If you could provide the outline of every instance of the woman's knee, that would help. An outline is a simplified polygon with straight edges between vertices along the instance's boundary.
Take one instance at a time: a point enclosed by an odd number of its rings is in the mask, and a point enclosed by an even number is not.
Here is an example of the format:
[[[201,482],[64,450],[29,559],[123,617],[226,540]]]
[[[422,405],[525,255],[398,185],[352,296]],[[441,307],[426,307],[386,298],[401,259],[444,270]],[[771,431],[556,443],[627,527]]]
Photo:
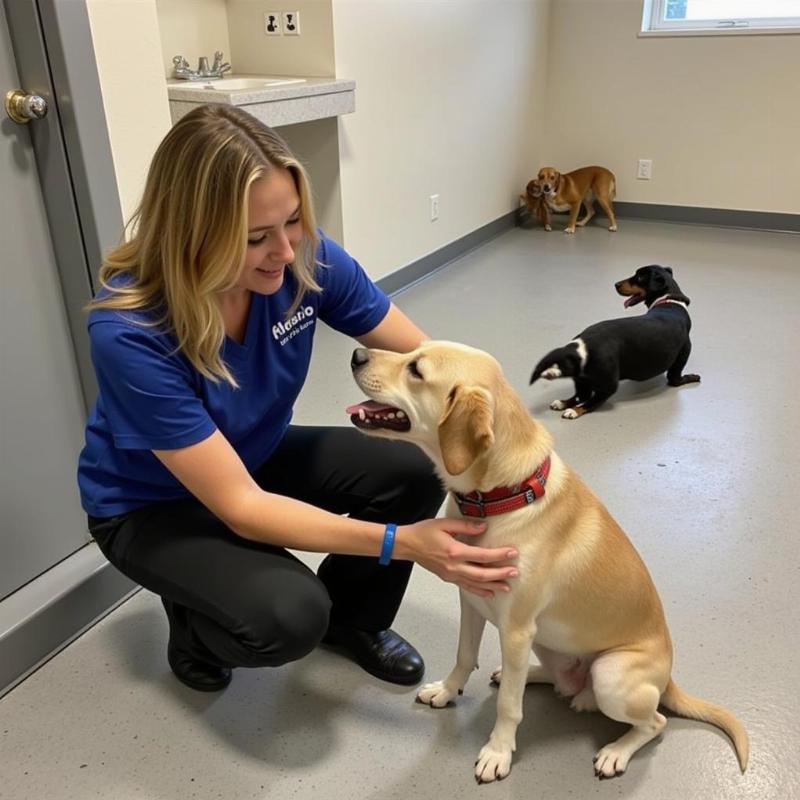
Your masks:
[[[303,592],[296,592],[293,596],[279,599],[273,603],[272,607],[263,609],[248,626],[248,633],[240,639],[246,662],[240,665],[250,667],[277,666],[300,659],[315,649],[324,636],[328,628],[331,604],[329,596],[322,584],[314,582],[308,585]]]

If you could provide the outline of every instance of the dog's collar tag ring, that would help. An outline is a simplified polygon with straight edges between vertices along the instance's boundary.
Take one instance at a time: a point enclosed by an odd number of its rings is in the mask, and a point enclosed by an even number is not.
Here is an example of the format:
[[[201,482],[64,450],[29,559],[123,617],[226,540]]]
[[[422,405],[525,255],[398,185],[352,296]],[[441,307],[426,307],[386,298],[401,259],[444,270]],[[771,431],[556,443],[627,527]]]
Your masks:
[[[516,510],[531,504],[544,495],[550,468],[550,458],[549,455],[528,479],[513,487],[499,487],[483,493],[476,491],[465,495],[454,492],[454,498],[462,515],[470,517],[484,518]]]

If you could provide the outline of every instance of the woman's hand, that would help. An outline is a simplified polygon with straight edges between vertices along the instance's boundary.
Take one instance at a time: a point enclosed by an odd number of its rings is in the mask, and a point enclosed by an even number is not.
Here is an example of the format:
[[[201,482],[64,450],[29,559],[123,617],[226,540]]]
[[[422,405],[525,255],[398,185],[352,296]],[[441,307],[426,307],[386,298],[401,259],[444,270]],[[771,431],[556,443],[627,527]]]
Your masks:
[[[410,525],[398,526],[396,548],[397,555],[414,561],[444,580],[455,584],[469,592],[484,598],[493,597],[496,591],[511,591],[507,580],[518,576],[519,572],[515,566],[498,564],[517,557],[517,551],[512,547],[485,548],[462,543],[456,539],[455,535],[479,536],[485,532],[487,523],[449,518],[424,520]]]

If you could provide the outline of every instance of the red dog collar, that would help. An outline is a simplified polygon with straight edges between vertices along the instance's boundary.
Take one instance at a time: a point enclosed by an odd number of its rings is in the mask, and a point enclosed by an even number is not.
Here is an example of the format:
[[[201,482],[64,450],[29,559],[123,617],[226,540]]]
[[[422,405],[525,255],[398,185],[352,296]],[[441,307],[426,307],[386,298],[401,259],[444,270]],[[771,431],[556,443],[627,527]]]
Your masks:
[[[483,518],[509,512],[529,505],[545,495],[545,487],[549,473],[551,463],[549,455],[528,479],[513,487],[498,487],[483,493],[475,491],[465,495],[453,491],[454,497],[462,516]]]

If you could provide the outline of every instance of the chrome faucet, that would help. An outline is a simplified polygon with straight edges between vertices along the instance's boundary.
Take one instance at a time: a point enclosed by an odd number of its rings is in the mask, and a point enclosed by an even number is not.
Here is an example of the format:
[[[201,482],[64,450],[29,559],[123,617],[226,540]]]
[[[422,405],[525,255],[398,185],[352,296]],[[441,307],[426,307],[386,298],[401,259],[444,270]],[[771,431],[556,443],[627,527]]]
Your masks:
[[[199,58],[198,69],[194,70],[190,69],[188,61],[182,55],[176,55],[172,60],[174,67],[174,78],[191,81],[212,80],[221,78],[225,72],[230,71],[231,67],[230,63],[222,61],[223,55],[222,51],[215,51],[213,65],[209,68],[207,57],[203,56]]]

